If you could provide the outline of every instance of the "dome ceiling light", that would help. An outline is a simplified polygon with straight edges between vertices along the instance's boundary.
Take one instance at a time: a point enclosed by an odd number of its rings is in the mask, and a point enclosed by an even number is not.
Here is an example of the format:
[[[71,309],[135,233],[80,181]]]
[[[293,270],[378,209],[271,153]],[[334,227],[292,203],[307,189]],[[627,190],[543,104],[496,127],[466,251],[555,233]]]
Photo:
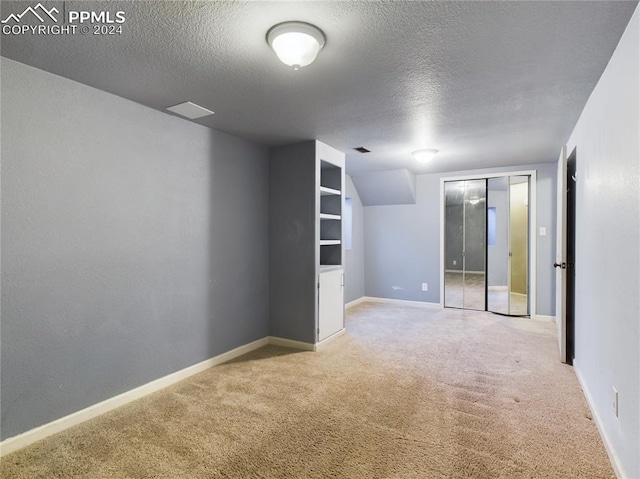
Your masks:
[[[325,44],[326,38],[324,34],[320,29],[313,25],[308,23],[296,21],[291,21],[278,24],[270,28],[266,36],[267,41],[278,57],[282,62],[296,70],[311,64]]]
[[[411,152],[415,159],[421,162],[426,163],[432,160],[439,151],[436,149],[422,149]]]

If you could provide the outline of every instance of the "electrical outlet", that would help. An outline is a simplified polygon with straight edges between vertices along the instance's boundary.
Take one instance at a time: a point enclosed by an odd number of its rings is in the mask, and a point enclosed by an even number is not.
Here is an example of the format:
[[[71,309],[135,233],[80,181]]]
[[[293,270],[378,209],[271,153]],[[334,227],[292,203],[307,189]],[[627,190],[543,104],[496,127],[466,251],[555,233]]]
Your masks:
[[[453,260],[453,265],[456,266],[457,265],[457,261],[455,260]]]
[[[422,291],[428,291],[428,283],[422,283]]]
[[[540,228],[539,232],[540,236],[546,236],[547,233],[546,228],[547,227],[540,227]]]
[[[613,410],[615,417],[618,417],[619,407],[618,403],[619,397],[617,389],[613,386],[613,399],[612,404]]]

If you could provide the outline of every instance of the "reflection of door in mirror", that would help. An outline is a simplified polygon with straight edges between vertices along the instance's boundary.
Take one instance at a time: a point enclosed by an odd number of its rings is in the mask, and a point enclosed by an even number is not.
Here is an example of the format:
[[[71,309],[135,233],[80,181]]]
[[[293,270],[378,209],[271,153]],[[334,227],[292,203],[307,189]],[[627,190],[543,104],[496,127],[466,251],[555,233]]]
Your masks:
[[[504,177],[488,178],[487,187],[487,234],[487,310],[502,314],[509,315],[509,177]]]
[[[529,219],[529,176],[512,176],[510,180],[510,217],[509,221],[510,231],[510,280],[509,299],[510,303],[509,314],[516,315],[528,315],[528,257],[529,248],[528,241]]]
[[[487,182],[487,215],[488,221],[487,236],[488,240],[487,253],[487,310],[505,315],[529,315],[528,297],[529,257],[529,186],[530,176],[518,176],[489,178]]]

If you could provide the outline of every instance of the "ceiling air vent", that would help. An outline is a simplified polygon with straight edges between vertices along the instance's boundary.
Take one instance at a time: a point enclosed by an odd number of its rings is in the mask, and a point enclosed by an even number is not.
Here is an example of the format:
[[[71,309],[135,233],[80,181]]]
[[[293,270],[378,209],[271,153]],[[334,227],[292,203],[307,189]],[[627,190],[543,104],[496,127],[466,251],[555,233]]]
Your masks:
[[[188,101],[183,103],[168,107],[166,109],[176,114],[180,115],[189,119],[195,119],[214,114],[214,112]]]
[[[353,149],[359,152],[365,154],[363,153],[368,153],[372,150],[370,150],[366,148],[361,146],[362,147],[357,147]]]

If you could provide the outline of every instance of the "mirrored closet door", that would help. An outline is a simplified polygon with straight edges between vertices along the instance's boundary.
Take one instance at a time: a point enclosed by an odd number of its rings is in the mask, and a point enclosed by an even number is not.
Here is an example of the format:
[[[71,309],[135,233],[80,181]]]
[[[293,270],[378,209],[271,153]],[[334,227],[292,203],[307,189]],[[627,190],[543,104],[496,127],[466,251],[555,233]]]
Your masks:
[[[486,310],[486,246],[486,180],[472,180],[445,182],[445,307],[450,307],[479,310]]]
[[[445,230],[445,248],[444,295],[445,307],[484,310],[506,315],[524,316],[529,314],[529,237],[530,219],[529,210],[530,176],[506,176],[458,181],[448,181],[444,182]]]

